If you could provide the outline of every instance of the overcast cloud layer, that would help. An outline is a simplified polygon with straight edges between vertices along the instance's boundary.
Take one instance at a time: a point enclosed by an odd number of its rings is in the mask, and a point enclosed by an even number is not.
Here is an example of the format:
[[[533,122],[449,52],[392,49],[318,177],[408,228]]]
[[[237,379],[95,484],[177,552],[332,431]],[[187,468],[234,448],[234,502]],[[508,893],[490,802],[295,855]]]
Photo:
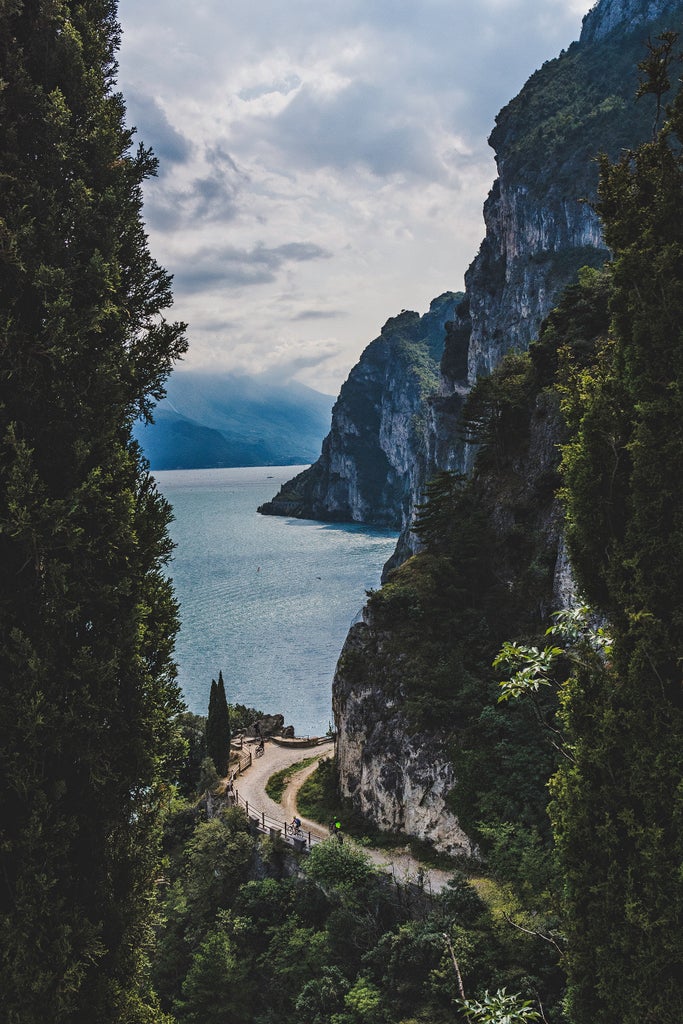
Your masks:
[[[160,159],[159,177],[145,186],[145,213],[154,257],[174,275],[174,316],[189,322],[188,368],[274,373],[281,381],[293,377],[335,394],[362,351],[388,318],[406,307],[424,313],[435,295],[463,288],[463,276],[483,237],[482,205],[495,176],[494,158],[486,142],[498,110],[517,93],[532,72],[576,39],[591,0],[197,0],[120,0],[119,15],[123,30],[119,82],[127,102],[129,122]]]

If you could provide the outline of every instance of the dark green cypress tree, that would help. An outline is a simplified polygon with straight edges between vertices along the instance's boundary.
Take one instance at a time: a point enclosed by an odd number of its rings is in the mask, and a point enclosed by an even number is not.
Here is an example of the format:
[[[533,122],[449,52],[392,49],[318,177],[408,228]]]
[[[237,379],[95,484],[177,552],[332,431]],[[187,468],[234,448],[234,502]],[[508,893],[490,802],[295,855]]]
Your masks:
[[[220,729],[222,748],[222,753],[224,758],[225,770],[224,774],[227,774],[229,763],[231,736],[231,732],[230,713],[226,695],[222,671],[219,672],[217,699],[217,710]]]
[[[215,735],[215,725],[216,721],[215,714],[217,684],[214,678],[211,682],[205,731],[206,746],[207,756],[213,760],[213,752],[216,744]]]
[[[184,325],[165,322],[162,311],[171,304],[170,277],[151,259],[141,219],[142,181],[156,170],[152,154],[141,147],[134,153],[121,96],[115,90],[115,55],[119,40],[115,0],[8,0],[0,5],[0,447],[0,968],[4,1021],[156,1021],[153,999],[145,993],[144,958],[164,784],[175,745],[174,717],[181,707],[172,658],[178,611],[164,567],[172,549],[167,532],[170,510],[153,485],[131,435],[132,424],[161,393],[172,363],[184,349]]]
[[[228,774],[231,736],[229,709],[227,702],[222,671],[219,672],[218,682],[212,679],[206,731],[207,749],[208,754],[212,759],[217,772],[220,777],[224,777]]]
[[[564,877],[568,948],[570,1019],[577,1024],[676,1024],[683,1019],[683,874],[683,696],[680,684],[683,653],[683,160],[683,97],[678,95],[664,127],[653,140],[613,165],[603,160],[599,204],[612,254],[612,330],[594,366],[578,375],[568,406],[574,436],[564,453],[569,542],[582,591],[607,616],[615,642],[608,662],[593,658],[568,686],[563,708],[576,762],[561,769],[553,784],[553,815]]]

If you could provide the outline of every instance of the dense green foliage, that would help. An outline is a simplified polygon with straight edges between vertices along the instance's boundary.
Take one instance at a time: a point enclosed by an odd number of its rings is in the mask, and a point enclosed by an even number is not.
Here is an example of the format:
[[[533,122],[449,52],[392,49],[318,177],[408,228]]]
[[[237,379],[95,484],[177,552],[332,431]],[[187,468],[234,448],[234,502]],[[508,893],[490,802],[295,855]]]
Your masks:
[[[397,887],[391,878],[376,871],[360,848],[331,839],[318,845],[299,864],[276,842],[250,836],[243,812],[232,808],[209,821],[199,820],[188,805],[178,802],[168,815],[166,825],[167,865],[160,900],[154,980],[163,1006],[179,1024],[208,1021],[259,1024],[273,1024],[293,1016],[311,1024],[397,1024],[409,1021],[438,1024],[467,1019],[460,1009],[460,988],[453,960],[457,962],[465,993],[471,1000],[487,1000],[487,986],[518,992],[535,1001],[535,989],[544,986],[548,971],[547,955],[535,938],[511,931],[499,909],[490,909],[471,883],[457,873],[440,896],[432,898],[417,886]]]
[[[206,741],[206,718],[186,711],[178,717],[177,724],[180,736],[183,743],[182,753],[177,764],[175,780],[181,794],[188,799],[195,796],[202,763],[207,756]]]
[[[555,778],[553,811],[564,879],[571,1013],[576,1024],[630,1024],[637,1021],[680,1021],[683,1016],[681,915],[683,896],[680,868],[683,852],[683,806],[680,783],[683,766],[683,703],[681,699],[681,627],[683,620],[683,407],[681,403],[683,320],[683,98],[679,93],[663,130],[651,141],[614,164],[602,161],[599,208],[613,253],[611,302],[612,328],[593,365],[575,368],[563,392],[572,435],[563,452],[569,539],[579,581],[587,597],[608,618],[614,646],[608,662],[594,663],[575,675],[565,696],[564,720],[577,762]]]
[[[149,478],[131,436],[132,423],[160,394],[173,361],[184,348],[183,326],[165,322],[163,312],[171,303],[170,279],[149,254],[140,215],[142,181],[156,169],[152,155],[142,147],[133,155],[121,97],[113,89],[118,31],[113,0],[88,3],[9,0],[0,6],[0,121],[2,128],[0,223],[0,674],[2,686],[0,737],[0,945],[3,1018],[7,1023],[41,1021],[149,1021],[159,1017],[147,989],[144,962],[149,920],[149,894],[156,867],[159,814],[175,748],[174,716],[181,708],[172,659],[177,607],[164,568],[171,549],[166,529],[171,513]]]
[[[623,29],[591,44],[573,44],[556,59],[546,62],[527,82],[519,94],[499,114],[489,142],[498,152],[504,154],[505,175],[539,195],[568,188],[572,195],[594,195],[598,179],[597,155],[604,152],[616,159],[621,151],[650,136],[653,118],[653,104],[645,101],[634,106],[633,100],[638,84],[637,66],[643,55],[647,38],[670,26],[665,19],[629,30]]]
[[[206,747],[208,755],[212,759],[219,777],[225,777],[228,773],[230,754],[231,728],[229,707],[227,702],[222,671],[219,671],[218,681],[212,680],[211,685],[206,728]]]
[[[491,662],[501,640],[514,634],[530,645],[542,638],[552,606],[553,580],[562,521],[556,495],[559,484],[559,443],[567,441],[567,427],[563,425],[555,382],[571,363],[576,375],[596,368],[610,321],[611,272],[585,268],[544,324],[539,338],[527,355],[511,352],[489,378],[479,381],[465,405],[466,430],[477,451],[474,471],[468,480],[446,472],[433,479],[415,523],[425,551],[404,564],[370,600],[370,630],[360,650],[349,650],[344,670],[355,678],[354,686],[379,682],[384,693],[399,703],[413,730],[424,733],[450,751],[457,781],[449,803],[468,832],[478,840],[490,874],[506,887],[508,898],[517,901],[516,922],[546,937],[549,964],[565,963],[560,928],[562,878],[546,809],[548,778],[569,755],[568,737],[559,735],[557,687],[540,688],[532,700],[498,703],[500,677],[492,673]],[[546,1008],[556,1005],[561,985],[550,967],[540,987]],[[569,663],[560,658],[556,665],[560,683],[568,675]],[[581,837],[581,850],[588,850],[586,836]]]

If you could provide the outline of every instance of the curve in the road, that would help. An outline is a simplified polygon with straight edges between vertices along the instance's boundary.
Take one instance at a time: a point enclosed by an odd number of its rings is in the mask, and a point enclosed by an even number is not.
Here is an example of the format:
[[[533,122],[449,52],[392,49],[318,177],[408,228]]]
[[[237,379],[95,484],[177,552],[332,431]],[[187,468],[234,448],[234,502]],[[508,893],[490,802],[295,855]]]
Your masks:
[[[253,761],[251,766],[236,781],[235,786],[241,798],[270,817],[289,823],[297,812],[296,796],[305,779],[316,770],[319,761],[332,753],[332,740],[318,748],[284,747],[266,743],[263,757]],[[393,874],[398,881],[425,884],[434,892],[439,892],[444,888],[451,876],[449,872],[439,869],[425,867],[407,849],[387,851],[363,846],[363,850],[377,867]],[[267,794],[265,788],[269,778],[278,771],[314,755],[319,750],[321,755],[316,762],[293,774],[289,779],[280,802],[273,801]],[[303,828],[319,835],[327,834],[326,825],[302,817]]]

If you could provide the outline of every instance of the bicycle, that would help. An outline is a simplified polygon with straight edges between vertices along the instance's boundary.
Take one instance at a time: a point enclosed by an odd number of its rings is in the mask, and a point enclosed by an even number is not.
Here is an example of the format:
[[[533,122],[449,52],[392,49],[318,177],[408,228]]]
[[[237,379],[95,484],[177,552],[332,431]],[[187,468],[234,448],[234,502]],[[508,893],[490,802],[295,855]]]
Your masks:
[[[254,755],[255,758],[258,758],[264,755],[264,748],[263,744],[261,744],[255,748]]]
[[[286,824],[286,834],[291,836],[295,838],[304,838],[304,834],[303,830],[300,825],[296,825],[292,822]]]

